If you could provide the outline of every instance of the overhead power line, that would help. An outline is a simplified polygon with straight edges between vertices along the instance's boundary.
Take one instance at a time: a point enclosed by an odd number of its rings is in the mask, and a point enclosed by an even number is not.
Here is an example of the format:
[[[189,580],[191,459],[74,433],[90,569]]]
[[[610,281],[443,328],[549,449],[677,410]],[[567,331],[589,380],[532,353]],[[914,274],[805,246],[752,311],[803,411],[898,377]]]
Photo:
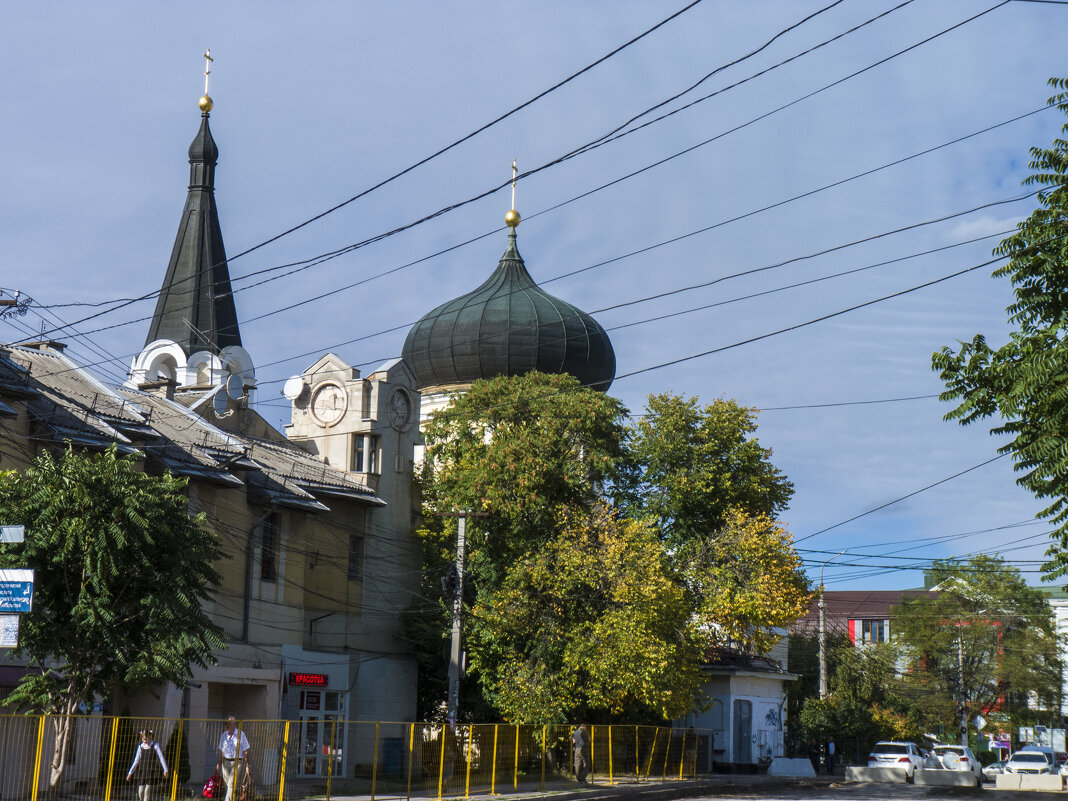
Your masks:
[[[607,188],[694,151],[710,143],[793,106],[930,42],[977,19],[1011,1],[1002,0],[1002,2],[888,56],[872,64],[713,137],[565,202],[571,202]],[[455,202],[417,219],[366,239],[294,263],[266,268],[233,278],[236,282],[269,272],[296,266],[298,270],[317,265],[404,232],[450,212],[489,196],[510,185],[511,181],[506,181],[467,199]],[[79,319],[73,324],[78,324],[118,310],[136,302],[150,299],[158,295],[158,291],[126,300],[113,307]],[[522,179],[558,165],[581,153],[580,149],[554,159],[538,167],[523,172],[517,178]],[[50,335],[63,329],[54,329]]]

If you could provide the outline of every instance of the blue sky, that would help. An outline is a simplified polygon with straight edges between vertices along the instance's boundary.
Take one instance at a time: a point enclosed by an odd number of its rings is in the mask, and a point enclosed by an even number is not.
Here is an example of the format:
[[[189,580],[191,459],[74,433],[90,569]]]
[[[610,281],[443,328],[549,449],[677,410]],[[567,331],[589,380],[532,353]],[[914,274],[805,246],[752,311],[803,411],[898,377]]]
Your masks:
[[[803,256],[1022,195],[1029,146],[1049,144],[1064,121],[1046,110],[891,166],[880,167],[1039,110],[1050,93],[1045,81],[1063,69],[1065,7],[1035,2],[863,2],[843,0],[660,110],[669,111],[713,92],[720,93],[634,133],[518,182],[518,243],[531,274],[550,291],[594,314],[612,336],[621,376],[610,390],[638,414],[651,391],[734,399],[761,409],[759,437],[797,487],[786,520],[814,576],[828,557],[848,548],[824,573],[833,590],[917,586],[925,559],[996,551],[1034,572],[1046,545],[1035,499],[1016,486],[1009,459],[999,460],[843,525],[835,525],[980,464],[997,454],[987,427],[944,423],[930,353],[981,331],[1003,342],[1009,287],[988,277],[992,266],[779,335],[766,336],[987,262],[998,237],[1033,209],[1033,201],[1006,203],[803,260]],[[436,304],[474,288],[491,272],[505,246],[506,190],[339,258],[254,286],[240,277],[368,239],[503,184],[516,157],[521,171],[546,165],[760,46],[831,2],[703,2],[571,82],[424,166],[287,237],[239,258],[233,256],[373,186],[558,83],[684,6],[683,2],[397,3],[350,2],[9,4],[0,38],[8,120],[0,129],[4,176],[1,286],[31,295],[50,327],[107,309],[87,306],[159,289],[188,183],[187,147],[199,124],[204,48],[213,50],[212,127],[221,155],[215,184],[245,344],[257,366],[260,411],[279,425],[288,418],[280,384],[328,349],[366,370],[399,353],[408,326]],[[108,313],[64,333],[74,356],[118,381],[143,343],[152,301]],[[43,326],[36,314],[0,325],[0,340],[14,341]],[[565,205],[560,204],[690,148],[689,152]],[[483,235],[482,239],[435,258],[427,256]],[[788,58],[790,63],[726,89]],[[726,278],[783,261],[779,268]]]

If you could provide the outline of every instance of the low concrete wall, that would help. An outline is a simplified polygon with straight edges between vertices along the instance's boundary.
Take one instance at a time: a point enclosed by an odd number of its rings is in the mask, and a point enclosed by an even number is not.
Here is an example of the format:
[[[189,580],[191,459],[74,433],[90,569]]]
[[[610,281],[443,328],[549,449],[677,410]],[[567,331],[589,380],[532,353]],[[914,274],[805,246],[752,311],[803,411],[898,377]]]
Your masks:
[[[976,786],[976,776],[970,771],[959,771],[944,769],[916,769],[914,776],[914,781],[917,785],[940,786]]]
[[[810,759],[806,758],[793,758],[775,757],[772,761],[768,768],[767,775],[772,776],[811,777],[816,775]]]
[[[905,770],[897,768],[881,767],[858,767],[848,766],[846,770],[846,780],[861,783],[905,783],[907,779]]]
[[[1062,791],[1064,787],[1064,783],[1061,775],[1029,775],[1017,774],[1020,779],[1020,790],[1049,791]]]
[[[1026,790],[1050,792],[1051,791],[1063,791],[1064,782],[1062,777],[1058,775],[999,774],[996,778],[996,789],[1001,790]]]

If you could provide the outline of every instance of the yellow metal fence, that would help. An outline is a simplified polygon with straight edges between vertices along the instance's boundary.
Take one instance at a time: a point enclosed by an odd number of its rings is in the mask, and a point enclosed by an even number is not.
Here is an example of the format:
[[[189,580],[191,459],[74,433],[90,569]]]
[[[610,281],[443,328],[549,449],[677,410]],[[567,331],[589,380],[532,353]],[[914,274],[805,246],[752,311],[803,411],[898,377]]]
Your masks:
[[[366,796],[372,799],[449,798],[560,786],[573,781],[572,726],[489,724],[446,726],[432,724],[333,720],[324,718],[297,721],[251,720],[238,723],[250,746],[248,764],[256,801],[284,801],[309,797]],[[73,799],[81,801],[135,801],[136,789],[126,778],[144,729],[152,729],[168,764],[168,777],[151,787],[151,801],[174,801],[200,796],[204,783],[216,770],[223,720],[202,720],[85,716],[73,718],[61,775],[56,778],[58,718],[48,716],[0,715],[0,800],[54,801]],[[711,730],[616,725],[589,727],[591,778],[600,784],[686,778],[711,770]],[[223,791],[215,796],[220,801],[233,801]]]

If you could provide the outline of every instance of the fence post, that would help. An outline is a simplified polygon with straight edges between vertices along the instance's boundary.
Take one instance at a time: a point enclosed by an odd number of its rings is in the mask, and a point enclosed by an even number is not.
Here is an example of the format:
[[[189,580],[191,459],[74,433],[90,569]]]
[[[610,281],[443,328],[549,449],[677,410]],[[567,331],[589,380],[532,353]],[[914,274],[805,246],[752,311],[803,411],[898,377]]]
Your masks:
[[[518,765],[520,729],[518,723],[515,726],[515,751],[513,777],[513,789],[518,789]]]
[[[647,764],[646,777],[648,779],[651,772],[651,764],[654,757],[656,745],[658,741],[659,727],[654,727],[654,739]]]
[[[371,801],[375,800],[377,773],[379,738],[379,733],[380,721],[375,721],[375,736],[373,752],[372,777],[371,786],[371,793],[370,797]]]
[[[541,767],[540,790],[544,792],[545,776],[546,746],[547,728],[543,723],[541,741]]]
[[[288,747],[290,727],[290,721],[285,721],[284,725],[280,764],[279,784],[278,795],[278,801],[283,801],[286,776],[286,771]]]
[[[495,794],[495,782],[496,774],[497,754],[498,734],[499,724],[494,724],[494,737],[492,762],[491,779],[491,794]]]
[[[679,779],[681,780],[683,777],[683,771],[685,762],[686,746],[686,736],[687,732],[684,729],[683,735],[681,751],[680,756]]]
[[[590,725],[590,761],[589,770],[591,779],[595,776],[595,738],[597,727],[596,725]]]
[[[608,743],[609,765],[609,784],[614,786],[614,772],[613,761],[612,738],[612,726],[610,723],[608,730]]]
[[[176,801],[179,770],[181,763],[183,729],[184,719],[179,718],[176,735],[176,748],[174,752],[174,764],[170,766],[172,779],[170,801]]]
[[[43,714],[39,719],[36,748],[36,756],[34,765],[33,784],[31,791],[31,801],[37,801],[41,764],[43,756],[43,748],[44,730],[46,717]],[[110,791],[110,773],[108,779],[108,787]]]
[[[472,747],[474,731],[474,723],[467,726],[467,734],[468,738],[465,763],[465,798],[470,798],[470,793],[471,757],[472,753]]]
[[[439,759],[438,800],[442,798],[443,773],[444,769],[445,742],[446,734],[446,728],[443,724],[441,728],[441,745]]]
[[[410,723],[409,752],[408,763],[407,782],[406,801],[410,801],[411,795],[411,785],[412,765],[414,753],[414,733],[415,723]]]
[[[635,759],[636,781],[640,782],[641,777],[640,768],[640,759],[639,736],[639,728],[636,724],[634,728],[635,740]]]
[[[114,767],[115,755],[117,744],[117,732],[119,720],[116,716],[112,721],[111,740],[109,750],[109,755],[106,784],[105,787],[105,797],[109,800],[112,796],[112,791]],[[35,783],[34,796],[34,801],[36,801],[36,785]]]
[[[327,769],[326,801],[330,801],[332,786],[332,776],[335,757],[335,749],[336,721],[331,721],[331,730],[329,750],[329,759]]]

